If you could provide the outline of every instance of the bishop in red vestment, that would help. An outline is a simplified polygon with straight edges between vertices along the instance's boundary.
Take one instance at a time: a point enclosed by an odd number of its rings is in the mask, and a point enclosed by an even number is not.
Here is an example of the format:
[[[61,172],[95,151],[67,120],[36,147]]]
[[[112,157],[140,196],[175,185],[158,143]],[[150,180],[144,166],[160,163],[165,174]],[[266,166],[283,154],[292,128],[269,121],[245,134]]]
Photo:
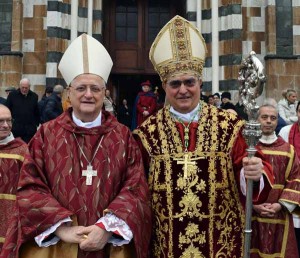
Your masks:
[[[26,153],[28,156],[28,148],[26,143],[21,140],[21,138],[14,138],[11,132],[12,124],[12,119],[11,114],[8,108],[0,104],[0,226],[0,253],[4,242],[8,226],[12,217],[13,212],[15,205],[16,199],[17,185],[19,178],[20,173],[20,169],[23,163]]]
[[[258,120],[261,124],[262,136],[258,143],[257,147],[265,156],[273,168],[275,178],[274,187],[270,192],[266,201],[259,205],[254,205],[252,224],[253,233],[252,234],[251,257],[299,257],[294,227],[292,212],[299,212],[300,198],[300,166],[298,157],[293,146],[286,142],[280,137],[276,136],[275,131],[278,121],[278,113],[275,100],[271,99],[266,99],[264,104],[260,107],[259,112]]]
[[[115,253],[121,248],[128,249],[126,244],[131,240],[131,244],[135,247],[133,253],[139,258],[147,258],[151,227],[151,216],[148,198],[148,188],[144,171],[140,150],[129,129],[118,122],[114,116],[105,111],[101,112],[106,84],[112,65],[111,58],[100,42],[87,35],[83,34],[72,42],[62,58],[59,67],[64,78],[69,85],[68,92],[72,107],[57,118],[42,125],[30,143],[30,156],[26,157],[21,171],[17,197],[19,219],[15,221],[18,226],[10,229],[8,239],[4,246],[2,257],[36,257],[38,253],[64,246],[60,250],[64,255],[53,252],[51,257],[105,258],[110,257],[110,252]],[[109,248],[108,243],[121,246],[113,249]],[[49,257],[44,254],[38,254],[38,258]],[[101,58],[101,62],[94,58]]]

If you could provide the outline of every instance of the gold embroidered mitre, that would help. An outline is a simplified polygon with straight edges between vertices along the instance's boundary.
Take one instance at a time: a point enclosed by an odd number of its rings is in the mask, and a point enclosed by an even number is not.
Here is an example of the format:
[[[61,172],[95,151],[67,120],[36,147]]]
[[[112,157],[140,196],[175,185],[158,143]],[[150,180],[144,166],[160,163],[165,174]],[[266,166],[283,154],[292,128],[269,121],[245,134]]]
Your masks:
[[[169,76],[178,73],[183,73],[190,72],[200,76],[202,75],[203,66],[205,61],[205,56],[207,51],[205,42],[199,30],[191,23],[185,19],[177,15],[168,22],[161,30],[158,34],[152,45],[149,53],[149,57],[155,69],[160,76],[162,82],[165,82]]]

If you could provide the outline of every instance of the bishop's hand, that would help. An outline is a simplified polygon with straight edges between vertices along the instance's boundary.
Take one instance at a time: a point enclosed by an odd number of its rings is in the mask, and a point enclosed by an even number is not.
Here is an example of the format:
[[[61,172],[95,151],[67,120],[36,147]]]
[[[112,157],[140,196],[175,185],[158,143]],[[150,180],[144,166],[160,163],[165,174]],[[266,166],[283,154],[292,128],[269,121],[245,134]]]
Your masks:
[[[83,238],[84,237],[83,234],[78,234],[78,231],[80,231],[85,228],[82,226],[67,226],[61,225],[63,226],[58,227],[54,233],[57,236],[63,241],[67,243],[78,243],[78,245]]]
[[[102,250],[113,233],[105,230],[95,225],[91,225],[93,226],[85,227],[76,233],[86,236],[80,241],[79,245],[81,249],[85,251],[93,251]]]

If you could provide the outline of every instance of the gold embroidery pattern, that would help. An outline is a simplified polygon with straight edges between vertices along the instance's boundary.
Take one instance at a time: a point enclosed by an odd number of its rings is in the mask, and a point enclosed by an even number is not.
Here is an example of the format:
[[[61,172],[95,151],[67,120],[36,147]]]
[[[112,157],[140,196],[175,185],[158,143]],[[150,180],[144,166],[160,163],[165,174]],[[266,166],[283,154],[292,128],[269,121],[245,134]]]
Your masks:
[[[151,146],[151,151],[148,150],[151,157],[149,184],[152,195],[152,206],[155,213],[154,229],[156,237],[154,243],[153,249],[155,257],[228,257],[233,257],[242,255],[244,214],[239,199],[239,194],[235,184],[235,179],[229,154],[237,134],[243,123],[238,121],[228,113],[206,105],[202,103],[203,107],[197,132],[196,151],[184,153],[183,146],[179,133],[167,107],[159,111],[153,120],[149,121],[149,125],[155,125],[156,129],[149,132],[150,127],[140,128],[137,133],[145,147]]]

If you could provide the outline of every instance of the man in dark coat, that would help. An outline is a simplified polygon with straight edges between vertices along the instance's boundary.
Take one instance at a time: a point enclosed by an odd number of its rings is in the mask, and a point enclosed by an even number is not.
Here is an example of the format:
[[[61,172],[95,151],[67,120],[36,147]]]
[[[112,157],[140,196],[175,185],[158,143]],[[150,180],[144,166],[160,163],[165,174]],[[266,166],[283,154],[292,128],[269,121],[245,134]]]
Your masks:
[[[53,89],[53,93],[48,98],[45,103],[45,106],[43,112],[44,122],[50,121],[50,120],[54,119],[63,113],[62,102],[61,100],[63,91],[64,91],[64,87],[61,85],[56,85]]]
[[[28,143],[35,133],[39,124],[38,99],[38,95],[30,90],[30,82],[28,78],[23,78],[20,82],[20,86],[18,90],[13,91],[9,94],[7,98],[6,105],[10,110],[12,114],[14,120],[12,130],[14,137],[21,137],[24,142]]]

